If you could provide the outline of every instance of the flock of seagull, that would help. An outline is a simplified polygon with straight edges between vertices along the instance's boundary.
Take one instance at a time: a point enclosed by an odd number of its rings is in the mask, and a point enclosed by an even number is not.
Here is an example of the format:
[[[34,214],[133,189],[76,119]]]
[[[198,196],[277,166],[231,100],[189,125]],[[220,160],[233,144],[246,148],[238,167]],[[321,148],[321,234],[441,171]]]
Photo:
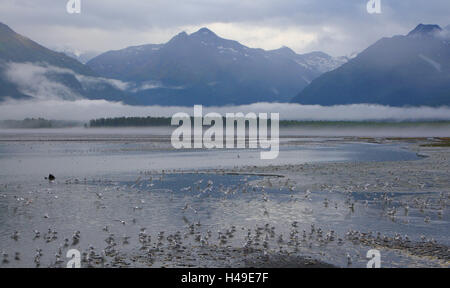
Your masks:
[[[172,233],[161,231],[153,235],[144,227],[140,227],[137,235],[127,235],[117,236],[113,231],[116,227],[111,222],[98,231],[98,235],[104,235],[105,248],[96,248],[90,244],[81,252],[81,262],[86,267],[122,267],[142,265],[147,266],[182,266],[191,261],[193,266],[201,264],[191,259],[193,251],[209,251],[210,256],[214,261],[214,250],[226,248],[234,253],[234,257],[245,259],[250,255],[254,255],[263,261],[270,262],[271,255],[287,253],[297,253],[316,247],[322,253],[328,245],[343,246],[346,242],[358,245],[405,250],[419,256],[434,256],[448,264],[450,257],[449,248],[423,236],[414,242],[408,235],[384,235],[380,232],[366,232],[349,229],[345,235],[339,235],[335,230],[322,228],[311,222],[307,229],[304,222],[292,221],[288,231],[277,232],[277,226],[272,223],[257,224],[253,227],[231,225],[230,227],[213,232],[207,225],[203,225],[198,216],[199,211],[195,207],[195,202],[186,202],[180,210],[184,224],[181,229]],[[229,186],[222,184],[218,185],[208,178],[209,174],[234,174],[227,171],[174,171],[142,172],[138,179],[127,185],[125,189],[152,189],[157,182],[163,182],[168,175],[179,175],[191,173],[197,177],[204,175],[203,178],[170,194],[171,200],[178,193],[192,196],[193,200],[215,196],[225,200],[230,199],[236,195],[249,195],[250,199],[256,198],[263,206],[263,220],[270,223],[270,210],[266,204],[271,201],[271,191],[288,191],[289,201],[311,203],[314,193],[309,190],[300,193],[292,180],[276,175],[271,175],[260,180],[249,179],[258,175],[241,175],[242,179],[238,185]],[[329,194],[339,190],[345,197],[345,202],[324,198],[322,209],[337,209],[343,206],[347,213],[354,213],[358,203],[363,210],[376,201],[382,206],[384,216],[394,221],[402,208],[406,216],[412,208],[424,213],[430,209],[436,210],[440,219],[447,208],[450,195],[441,193],[437,199],[421,196],[399,201],[386,192],[379,198],[357,202],[352,195],[353,191],[330,186],[321,188]],[[64,252],[69,249],[84,246],[89,239],[84,239],[80,231],[74,231],[72,236],[60,239],[59,232],[51,227],[44,233],[37,230],[33,230],[33,241],[42,240],[44,244],[61,242],[57,247],[53,260],[45,265],[51,267],[63,267],[67,261]],[[6,266],[13,262],[20,263],[22,256],[19,251],[2,251],[2,259],[0,266]],[[71,179],[64,181],[64,185],[100,185],[106,182],[101,180],[93,181]],[[36,267],[41,267],[44,251],[37,247],[33,260]],[[122,219],[113,220],[121,226],[138,225],[139,221],[134,217],[130,220]],[[360,255],[346,254],[342,256],[347,266],[351,266]],[[95,192],[96,201],[102,203],[109,196],[99,192]],[[14,231],[10,238],[15,242],[21,242],[20,231]],[[134,211],[143,210],[146,202],[143,198],[138,205],[132,207]],[[313,208],[305,208],[303,214],[314,214]],[[133,245],[131,251],[123,252],[121,248]],[[430,223],[430,216],[424,216],[424,223]],[[18,201],[27,202],[26,198],[16,197]],[[49,215],[45,213],[43,218],[48,219]]]

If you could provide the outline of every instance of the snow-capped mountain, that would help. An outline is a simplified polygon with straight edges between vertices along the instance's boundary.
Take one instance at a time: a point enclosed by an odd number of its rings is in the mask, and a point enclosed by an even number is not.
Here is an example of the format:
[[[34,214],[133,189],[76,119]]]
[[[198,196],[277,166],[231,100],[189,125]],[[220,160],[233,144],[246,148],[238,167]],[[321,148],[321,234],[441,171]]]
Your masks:
[[[223,39],[207,28],[203,28],[194,33],[188,34],[184,32],[180,33],[164,44],[153,44],[131,47],[116,51],[110,51],[100,55],[87,63],[89,67],[101,76],[136,83],[136,97],[141,104],[182,105],[202,104],[209,105],[244,104],[263,101],[274,102],[287,102],[313,80],[323,73],[338,67],[347,61],[345,58],[335,58],[321,52],[316,52],[300,55],[286,47],[269,51],[247,47],[236,41]]]
[[[196,104],[211,105],[244,104],[266,101],[271,102],[288,102],[292,97],[325,71],[336,68],[346,61],[318,52],[300,55],[285,47],[271,51],[249,48],[235,41],[223,39],[208,29],[204,28],[192,34],[180,33],[164,44],[153,44],[131,47],[122,50],[107,52],[89,61],[87,66],[80,63],[89,56],[64,47],[63,52],[56,52],[46,48],[31,40],[16,33],[6,25],[0,23],[0,71],[0,99],[17,98],[74,99],[83,98],[119,101],[135,105],[191,105]]]
[[[90,51],[83,52],[76,50],[75,50],[68,48],[63,48],[61,49],[57,48],[53,50],[66,54],[64,55],[66,55],[77,60],[82,63],[85,64],[92,59],[101,54],[100,52]]]

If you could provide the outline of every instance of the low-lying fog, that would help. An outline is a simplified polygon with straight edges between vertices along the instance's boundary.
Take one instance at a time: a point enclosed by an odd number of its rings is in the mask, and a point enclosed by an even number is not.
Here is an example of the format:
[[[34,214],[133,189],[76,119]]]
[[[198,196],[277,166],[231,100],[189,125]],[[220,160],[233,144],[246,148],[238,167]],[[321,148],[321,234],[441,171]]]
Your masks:
[[[280,127],[280,138],[301,137],[335,137],[345,136],[360,137],[450,137],[450,124],[422,123],[421,124],[401,125],[392,124],[392,128],[387,124],[380,127],[374,127],[369,124],[365,127],[364,124],[354,126],[342,125],[330,126],[332,125],[315,125],[314,129],[312,126],[285,127]],[[123,139],[144,138],[154,136],[162,136],[169,141],[170,136],[176,127],[147,127],[137,128],[133,127],[125,128],[85,128],[81,127],[69,128],[39,129],[0,129],[0,138],[13,138],[27,136],[39,137],[44,135],[55,136],[81,138],[92,139],[90,138],[103,139],[118,138]]]
[[[216,107],[203,107],[203,113],[214,112],[222,113],[253,112],[280,113],[280,119],[299,120],[320,120],[343,121],[374,120],[450,120],[450,107],[394,107],[364,104],[342,105],[328,107],[317,105],[305,105],[286,103],[257,103],[248,105]],[[193,107],[161,106],[132,106],[123,104],[119,102],[111,102],[104,100],[90,100],[82,99],[73,101],[55,100],[32,100],[26,101],[8,100],[0,104],[0,120],[21,120],[25,118],[40,118],[62,120],[73,120],[86,121],[96,118],[109,117],[136,116],[169,117],[178,112],[193,113]]]

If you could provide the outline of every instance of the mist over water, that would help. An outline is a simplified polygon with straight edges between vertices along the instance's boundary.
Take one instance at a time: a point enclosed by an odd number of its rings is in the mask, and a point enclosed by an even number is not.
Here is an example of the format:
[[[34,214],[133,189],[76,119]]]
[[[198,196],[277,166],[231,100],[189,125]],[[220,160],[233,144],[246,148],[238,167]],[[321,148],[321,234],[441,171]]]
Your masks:
[[[221,114],[242,112],[267,113],[279,113],[282,120],[304,120],[351,121],[374,120],[391,120],[395,121],[410,120],[450,120],[450,107],[445,106],[439,107],[395,107],[367,104],[340,105],[334,106],[306,105],[288,103],[256,103],[248,105],[213,107],[203,107],[203,113],[216,112]],[[126,105],[120,102],[111,102],[104,100],[93,100],[81,99],[73,101],[67,101],[56,99],[47,99],[45,100],[29,100],[25,101],[15,100],[7,100],[0,105],[0,120],[21,120],[25,118],[42,118],[56,120],[69,120],[88,121],[92,119],[99,118],[131,116],[136,117],[169,117],[178,112],[185,112],[193,115],[193,107],[171,106],[136,106]]]

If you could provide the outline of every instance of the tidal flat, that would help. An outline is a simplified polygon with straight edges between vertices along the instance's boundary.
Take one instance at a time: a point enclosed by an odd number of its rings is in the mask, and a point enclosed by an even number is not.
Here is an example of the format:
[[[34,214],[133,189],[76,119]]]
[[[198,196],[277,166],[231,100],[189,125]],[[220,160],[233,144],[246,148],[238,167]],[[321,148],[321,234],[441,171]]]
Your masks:
[[[279,159],[267,162],[259,159],[259,150],[173,150],[170,144],[170,134],[163,130],[133,129],[49,129],[45,130],[1,130],[0,139],[0,267],[65,267],[69,259],[66,254],[71,248],[81,251],[83,267],[367,267],[367,251],[375,248],[381,252],[381,267],[450,267],[450,220],[448,204],[450,197],[450,148],[442,144],[442,138],[346,135],[294,135],[290,132],[282,135]],[[53,182],[44,178],[50,174],[56,175]]]

